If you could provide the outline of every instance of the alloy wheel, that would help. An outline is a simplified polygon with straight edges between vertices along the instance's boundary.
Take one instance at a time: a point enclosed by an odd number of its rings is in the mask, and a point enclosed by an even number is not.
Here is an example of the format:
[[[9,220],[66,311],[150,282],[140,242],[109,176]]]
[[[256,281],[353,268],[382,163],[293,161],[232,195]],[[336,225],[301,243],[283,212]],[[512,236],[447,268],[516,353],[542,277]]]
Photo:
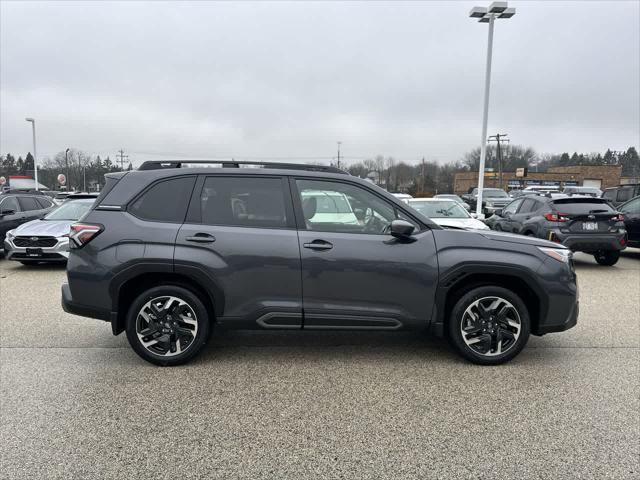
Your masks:
[[[136,318],[136,333],[141,345],[152,354],[165,357],[173,356],[186,352],[193,344],[198,331],[198,320],[193,309],[186,301],[174,296],[160,296],[150,300],[141,307]]]
[[[495,356],[503,354],[513,348],[519,337],[522,326],[520,316],[513,304],[503,298],[495,296],[490,296],[477,299],[467,307],[463,314],[461,324],[461,331],[462,337],[467,346],[475,353],[485,356]]]

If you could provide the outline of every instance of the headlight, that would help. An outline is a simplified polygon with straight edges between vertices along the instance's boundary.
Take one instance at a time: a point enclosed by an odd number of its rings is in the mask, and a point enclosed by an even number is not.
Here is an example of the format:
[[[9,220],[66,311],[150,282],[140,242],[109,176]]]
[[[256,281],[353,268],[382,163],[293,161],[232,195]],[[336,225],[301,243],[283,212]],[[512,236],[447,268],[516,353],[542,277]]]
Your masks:
[[[6,237],[7,239],[11,239],[15,237],[14,229],[6,232]]]
[[[538,247],[538,249],[547,255],[561,262],[569,264],[572,257],[572,252],[567,249],[562,249],[542,247]]]

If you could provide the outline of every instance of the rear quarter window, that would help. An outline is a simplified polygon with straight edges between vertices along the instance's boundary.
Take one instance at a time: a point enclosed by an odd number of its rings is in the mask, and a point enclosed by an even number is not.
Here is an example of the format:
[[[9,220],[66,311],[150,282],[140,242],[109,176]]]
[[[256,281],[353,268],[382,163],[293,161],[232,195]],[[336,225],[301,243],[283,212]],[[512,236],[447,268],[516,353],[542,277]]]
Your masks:
[[[164,180],[154,184],[146,190],[132,202],[128,210],[133,215],[144,220],[161,222],[178,223],[183,223],[192,193],[196,178],[195,176],[188,176]]]
[[[23,196],[24,197],[18,197],[18,200],[20,204],[23,211],[33,211],[42,209],[42,208],[35,198]]]

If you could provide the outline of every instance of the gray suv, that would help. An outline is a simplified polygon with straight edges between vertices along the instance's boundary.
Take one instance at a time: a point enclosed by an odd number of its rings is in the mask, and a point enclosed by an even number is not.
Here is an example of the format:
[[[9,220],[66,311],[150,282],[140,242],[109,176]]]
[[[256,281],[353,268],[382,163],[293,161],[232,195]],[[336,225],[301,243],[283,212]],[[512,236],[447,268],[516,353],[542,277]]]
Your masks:
[[[69,313],[110,321],[114,335],[125,332],[133,349],[144,359],[161,366],[185,363],[201,351],[214,329],[288,329],[417,330],[448,338],[458,352],[472,362],[486,365],[504,363],[519,354],[530,336],[563,331],[576,325],[578,310],[576,278],[569,249],[545,240],[494,232],[444,229],[377,186],[331,167],[282,164],[242,165],[238,162],[216,162],[222,166],[197,167],[197,162],[146,162],[139,170],[106,175],[106,186],[87,215],[71,227],[67,282],[62,287],[62,306]]]

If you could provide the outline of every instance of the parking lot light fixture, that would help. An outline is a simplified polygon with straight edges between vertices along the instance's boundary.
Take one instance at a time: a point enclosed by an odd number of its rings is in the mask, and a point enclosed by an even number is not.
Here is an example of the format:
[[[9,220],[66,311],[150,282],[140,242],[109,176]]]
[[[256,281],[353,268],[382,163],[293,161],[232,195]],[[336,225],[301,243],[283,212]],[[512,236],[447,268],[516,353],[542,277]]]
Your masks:
[[[482,211],[482,205],[484,181],[484,175],[486,156],[487,135],[488,113],[490,90],[490,85],[492,54],[493,40],[494,22],[496,18],[510,18],[515,15],[515,8],[509,8],[507,2],[497,1],[492,3],[489,7],[473,7],[470,12],[468,17],[477,19],[481,23],[488,23],[489,25],[485,80],[483,119],[480,158],[478,176],[478,192],[476,204],[476,211],[479,218],[484,218]]]
[[[24,119],[32,124],[33,151],[34,167],[34,171],[35,191],[39,190],[38,177],[37,155],[36,146],[36,139],[35,122],[34,118],[28,117]]]

